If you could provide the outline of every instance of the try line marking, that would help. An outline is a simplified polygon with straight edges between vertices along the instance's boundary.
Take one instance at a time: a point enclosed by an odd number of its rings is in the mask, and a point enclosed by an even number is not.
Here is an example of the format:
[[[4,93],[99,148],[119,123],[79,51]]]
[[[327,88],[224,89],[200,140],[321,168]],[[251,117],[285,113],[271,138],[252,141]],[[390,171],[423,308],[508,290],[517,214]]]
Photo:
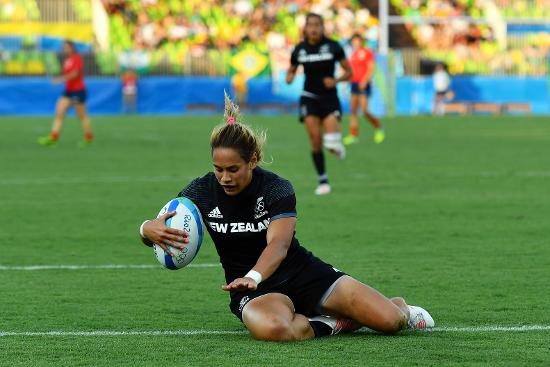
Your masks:
[[[18,266],[14,266],[0,265],[0,271],[29,271],[52,270],[76,270],[99,269],[162,269],[162,265],[146,264],[138,265],[108,264],[103,265],[40,265]],[[186,267],[197,268],[205,268],[220,267],[221,263],[197,263],[195,264],[190,264]]]
[[[209,330],[199,329],[197,330],[162,330],[140,331],[111,331],[107,330],[85,331],[54,331],[32,332],[22,332],[0,331],[0,337],[7,337],[12,336],[19,337],[23,336],[36,337],[68,337],[66,336],[83,337],[124,336],[184,336],[207,335],[243,335],[249,332],[245,330],[232,331],[230,330]],[[438,327],[430,329],[415,331],[423,333],[442,333],[446,332],[457,333],[471,333],[494,332],[517,332],[540,331],[550,331],[550,325],[532,325],[528,326],[491,326],[469,327]],[[363,329],[364,332],[373,333],[368,329]]]

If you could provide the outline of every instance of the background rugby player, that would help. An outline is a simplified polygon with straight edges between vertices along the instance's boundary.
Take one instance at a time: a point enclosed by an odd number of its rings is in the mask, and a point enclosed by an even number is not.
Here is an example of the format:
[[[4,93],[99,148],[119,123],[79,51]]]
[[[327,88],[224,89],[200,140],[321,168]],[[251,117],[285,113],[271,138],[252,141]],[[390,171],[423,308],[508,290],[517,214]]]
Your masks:
[[[65,82],[65,89],[63,95],[59,97],[56,106],[55,116],[52,129],[50,135],[39,138],[38,142],[43,145],[56,145],[63,126],[65,116],[69,108],[73,105],[80,120],[84,131],[84,140],[78,145],[83,146],[89,145],[93,140],[91,122],[86,110],[86,101],[87,95],[84,80],[84,64],[82,58],[77,52],[76,48],[73,42],[68,40],[64,42],[63,50],[67,57],[63,64],[63,76],[52,79],[54,84]]]
[[[372,85],[371,81],[375,68],[375,62],[374,53],[368,48],[364,46],[363,38],[358,34],[353,34],[351,41],[353,51],[350,59],[350,63],[352,68],[351,89],[351,109],[349,133],[343,140],[344,144],[348,145],[358,142],[359,130],[359,126],[358,109],[360,108],[363,114],[370,122],[375,129],[374,140],[377,143],[381,143],[385,137],[384,131],[378,119],[369,112],[368,107],[368,100],[372,91]]]
[[[328,38],[324,34],[323,20],[321,16],[310,12],[306,18],[304,33],[304,40],[296,46],[291,55],[291,62],[286,79],[288,84],[293,82],[299,65],[303,66],[305,77],[304,88],[299,102],[300,114],[300,121],[304,123],[311,141],[312,157],[318,176],[319,184],[315,191],[317,195],[329,194],[331,190],[325,166],[325,160],[322,149],[323,145],[340,159],[345,158],[345,148],[342,143],[340,121],[342,113],[340,102],[337,95],[336,84],[350,79],[352,72],[342,47],[336,42]],[[344,70],[340,77],[335,78],[335,65],[338,61]]]

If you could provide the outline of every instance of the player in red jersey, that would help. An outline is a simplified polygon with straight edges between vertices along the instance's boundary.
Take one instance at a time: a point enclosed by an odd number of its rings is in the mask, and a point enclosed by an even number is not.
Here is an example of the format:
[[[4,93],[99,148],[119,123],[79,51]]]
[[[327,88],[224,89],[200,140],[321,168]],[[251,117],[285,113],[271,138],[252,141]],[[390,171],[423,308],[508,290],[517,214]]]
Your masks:
[[[43,145],[56,145],[62,128],[65,115],[69,108],[73,105],[82,124],[84,132],[84,139],[79,146],[84,146],[88,145],[92,142],[93,137],[90,119],[86,111],[86,90],[83,75],[83,70],[84,66],[82,58],[77,52],[75,45],[72,41],[66,40],[63,46],[63,52],[67,57],[64,62],[63,67],[63,76],[52,79],[54,84],[65,82],[65,89],[63,94],[57,101],[55,117],[50,135],[39,138],[38,142]]]
[[[359,128],[358,108],[360,107],[364,115],[370,122],[375,129],[374,139],[376,143],[380,143],[385,139],[384,131],[378,119],[371,114],[368,110],[368,98],[371,94],[371,81],[374,71],[375,65],[374,54],[370,49],[364,46],[362,37],[358,34],[354,34],[351,39],[353,51],[350,62],[352,68],[351,91],[351,105],[350,128],[349,135],[344,138],[343,142],[347,145],[358,142]]]

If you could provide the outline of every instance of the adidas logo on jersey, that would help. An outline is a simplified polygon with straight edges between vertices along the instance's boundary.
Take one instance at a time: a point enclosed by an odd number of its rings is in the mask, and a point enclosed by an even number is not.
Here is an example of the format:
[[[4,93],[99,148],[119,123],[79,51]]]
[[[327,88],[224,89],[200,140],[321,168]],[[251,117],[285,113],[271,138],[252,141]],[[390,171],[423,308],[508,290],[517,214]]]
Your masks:
[[[208,217],[213,218],[223,218],[223,216],[220,211],[218,207],[215,207],[208,215]]]

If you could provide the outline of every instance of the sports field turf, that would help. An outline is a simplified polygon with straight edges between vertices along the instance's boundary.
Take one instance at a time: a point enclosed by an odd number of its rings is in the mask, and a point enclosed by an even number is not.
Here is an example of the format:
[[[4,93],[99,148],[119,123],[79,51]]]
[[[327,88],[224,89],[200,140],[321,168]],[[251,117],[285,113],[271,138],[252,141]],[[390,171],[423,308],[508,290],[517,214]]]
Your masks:
[[[288,117],[248,117],[248,121],[268,129],[267,159],[273,162],[265,167],[291,180],[297,193],[299,218],[297,236],[304,246],[328,262],[389,295],[402,297],[431,311],[439,328],[433,332],[411,332],[391,337],[361,333],[296,343],[276,344],[252,340],[228,308],[228,295],[220,290],[224,277],[209,237],[191,267],[174,272],[158,268],[152,250],[141,245],[136,231],[144,218],[150,218],[191,179],[210,170],[208,136],[219,117],[156,117],[94,118],[96,141],[92,147],[79,149],[80,130],[73,118],[68,120],[58,148],[38,147],[35,139],[49,130],[49,118],[0,118],[0,365],[156,365],[297,365],[301,366],[402,365],[550,365],[550,120],[542,118],[499,117],[398,118],[386,120],[387,141],[378,146],[371,143],[372,130],[363,124],[360,144],[350,147],[347,161],[340,162],[328,156],[328,168],[334,192],[328,197],[314,197],[315,178],[304,128]],[[512,330],[517,326],[528,326],[542,330]],[[56,265],[80,265],[73,269],[62,269]],[[38,265],[54,265],[53,269],[33,268]],[[176,335],[152,335],[173,330]],[[107,268],[103,265],[122,265],[118,268]],[[127,265],[147,265],[136,269]]]

